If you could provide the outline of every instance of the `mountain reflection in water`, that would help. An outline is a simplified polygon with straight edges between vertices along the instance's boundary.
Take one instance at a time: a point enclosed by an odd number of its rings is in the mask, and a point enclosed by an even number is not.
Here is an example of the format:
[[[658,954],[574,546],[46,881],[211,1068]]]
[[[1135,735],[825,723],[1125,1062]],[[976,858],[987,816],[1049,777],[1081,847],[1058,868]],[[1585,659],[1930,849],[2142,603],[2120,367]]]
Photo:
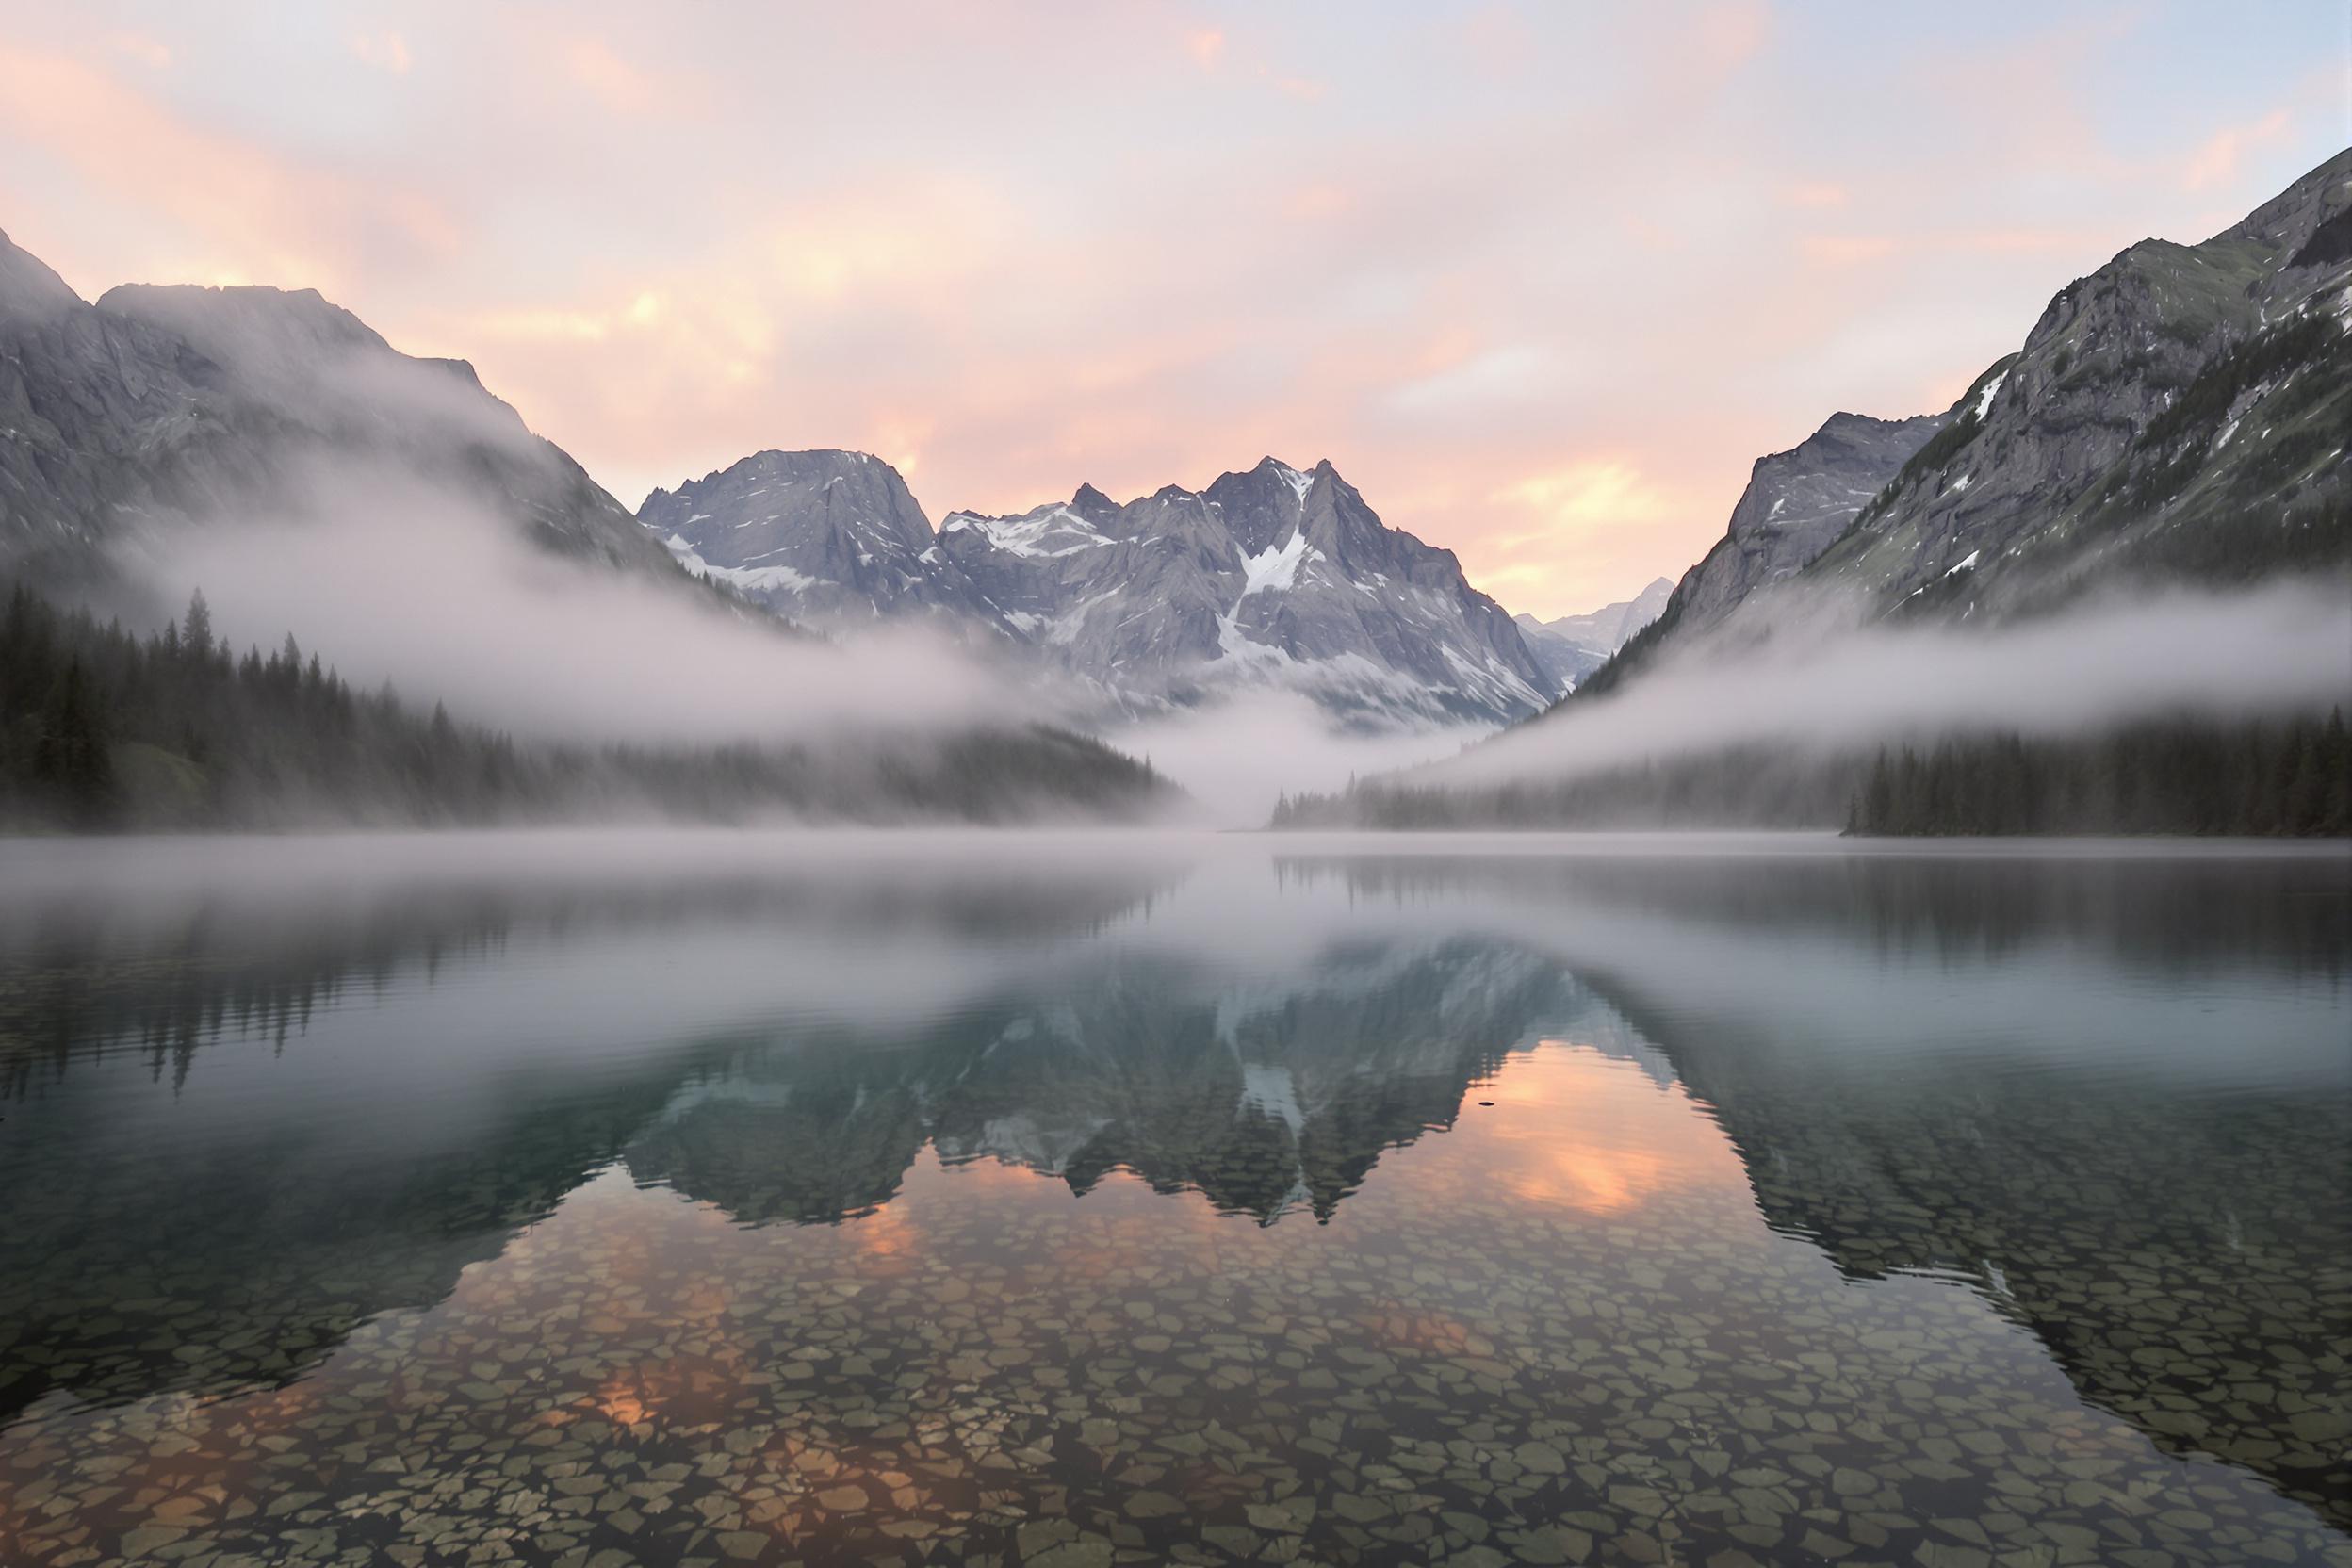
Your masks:
[[[755,1560],[1231,1559],[1707,1561],[2042,1551],[2047,1561],[2340,1561],[2348,1549],[2351,874],[2340,855],[1862,854],[1817,841],[981,839],[659,836],[6,846],[0,858],[0,1560],[47,1563],[187,1544],[304,1554],[501,1540],[531,1561],[597,1550]]]

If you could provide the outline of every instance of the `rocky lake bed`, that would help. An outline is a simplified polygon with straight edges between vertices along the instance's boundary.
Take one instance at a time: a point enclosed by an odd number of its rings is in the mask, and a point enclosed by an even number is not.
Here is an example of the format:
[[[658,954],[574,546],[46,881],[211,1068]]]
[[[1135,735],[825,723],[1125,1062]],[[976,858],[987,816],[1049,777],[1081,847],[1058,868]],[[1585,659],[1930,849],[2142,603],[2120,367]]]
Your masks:
[[[1184,841],[1003,836],[988,847],[524,836],[420,852],[352,838],[227,848],[9,847],[0,948],[0,1560],[11,1564],[630,1563],[1200,1563],[2172,1565],[2351,1563],[2352,1068],[2344,1050],[2352,870],[2339,854],[2071,850],[1868,855],[1823,841]]]

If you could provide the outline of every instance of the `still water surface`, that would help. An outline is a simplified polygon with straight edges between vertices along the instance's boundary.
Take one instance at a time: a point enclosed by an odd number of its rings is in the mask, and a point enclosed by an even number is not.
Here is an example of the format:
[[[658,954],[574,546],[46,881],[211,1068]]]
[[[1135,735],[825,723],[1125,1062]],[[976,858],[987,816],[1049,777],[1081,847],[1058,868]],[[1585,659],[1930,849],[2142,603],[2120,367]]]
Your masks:
[[[1940,1565],[2352,1563],[2352,863],[2343,854],[2043,846],[1919,854],[1802,840],[729,836],[711,833],[0,845],[0,1562],[698,1563],[1890,1563]]]

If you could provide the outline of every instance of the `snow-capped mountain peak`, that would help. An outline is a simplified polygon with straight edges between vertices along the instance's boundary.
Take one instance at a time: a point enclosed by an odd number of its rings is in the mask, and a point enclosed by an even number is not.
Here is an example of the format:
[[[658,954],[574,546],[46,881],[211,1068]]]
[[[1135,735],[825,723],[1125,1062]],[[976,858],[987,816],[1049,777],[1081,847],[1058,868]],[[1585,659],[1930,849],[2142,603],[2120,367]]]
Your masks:
[[[952,511],[935,533],[890,466],[855,453],[765,453],[648,500],[640,517],[688,564],[798,620],[868,619],[918,608],[945,612],[1024,647],[1130,710],[1190,703],[1232,686],[1274,684],[1302,690],[1331,712],[1370,724],[1513,719],[1540,710],[1557,690],[1505,612],[1464,580],[1454,556],[1385,525],[1327,459],[1304,470],[1269,456],[1197,492],[1173,484],[1121,505],[1088,484],[1065,500],[1007,515]]]

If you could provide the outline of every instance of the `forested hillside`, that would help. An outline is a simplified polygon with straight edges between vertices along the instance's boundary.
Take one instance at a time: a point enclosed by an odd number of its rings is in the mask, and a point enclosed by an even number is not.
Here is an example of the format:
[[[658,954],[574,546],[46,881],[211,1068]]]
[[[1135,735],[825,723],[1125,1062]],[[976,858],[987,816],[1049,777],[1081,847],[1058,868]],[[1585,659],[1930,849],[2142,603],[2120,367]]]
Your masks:
[[[1174,793],[1146,766],[1083,738],[1040,727],[827,748],[560,746],[527,742],[412,705],[390,688],[360,692],[288,636],[270,653],[232,651],[199,593],[182,619],[145,638],[54,604],[19,583],[0,614],[0,830],[69,831],[349,825],[452,825],[609,817],[736,821],[770,816],[879,822],[917,816],[1000,822],[1059,814],[1132,818],[1151,812]]]
[[[2024,834],[2149,833],[2257,836],[2332,836],[2352,833],[2352,746],[2339,708],[2323,720],[2221,725],[2180,722],[2137,725],[2094,741],[2051,742],[2007,735],[1949,739],[1925,751],[1880,752],[1850,808],[1850,833],[1921,836]]]
[[[1867,836],[1945,836],[2141,834],[2311,837],[2352,835],[2352,748],[2340,710],[2320,720],[2221,722],[2182,718],[2143,723],[2094,737],[2030,738],[2011,732],[1950,738],[1920,747],[1816,753],[1772,747],[1746,747],[1586,774],[1564,779],[1471,787],[1366,780],[1343,794],[1285,797],[1272,819],[1274,828],[1365,827],[1399,830],[1482,828],[1828,828]]]

